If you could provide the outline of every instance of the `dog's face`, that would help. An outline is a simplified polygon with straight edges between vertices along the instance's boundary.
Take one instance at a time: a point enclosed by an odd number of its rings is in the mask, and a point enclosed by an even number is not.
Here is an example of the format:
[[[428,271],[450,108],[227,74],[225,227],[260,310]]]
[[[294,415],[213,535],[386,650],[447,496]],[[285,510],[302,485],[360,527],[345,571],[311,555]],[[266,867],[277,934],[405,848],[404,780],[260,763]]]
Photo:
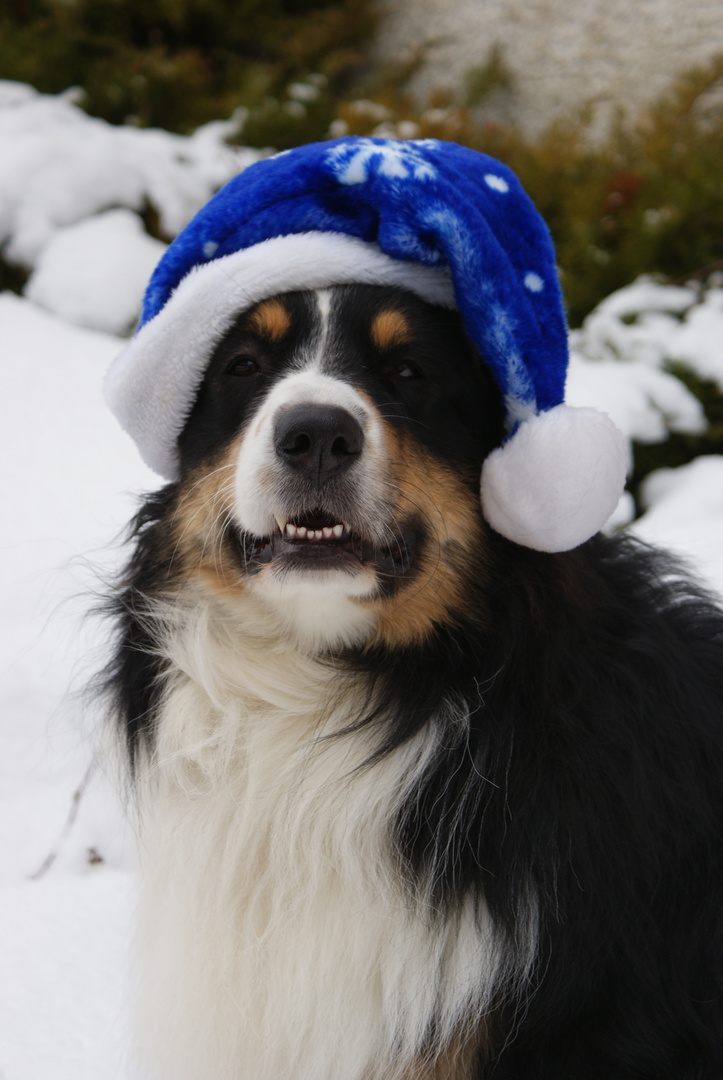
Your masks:
[[[485,530],[478,502],[481,461],[502,436],[500,396],[464,334],[458,314],[435,307],[404,291],[370,286],[344,286],[320,291],[287,293],[264,301],[240,316],[214,352],[180,442],[182,477],[176,517],[175,551],[189,572],[198,567],[203,585],[240,601],[244,595],[260,598],[278,614],[296,638],[318,649],[382,640],[392,644],[424,639],[433,626],[462,612],[471,577],[481,571]]]

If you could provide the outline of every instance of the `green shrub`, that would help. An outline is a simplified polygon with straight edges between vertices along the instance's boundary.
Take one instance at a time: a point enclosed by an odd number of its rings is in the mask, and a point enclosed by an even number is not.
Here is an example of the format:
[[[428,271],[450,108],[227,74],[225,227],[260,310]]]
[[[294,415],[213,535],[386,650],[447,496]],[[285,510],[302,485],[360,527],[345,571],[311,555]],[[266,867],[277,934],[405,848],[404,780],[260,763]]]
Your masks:
[[[44,92],[56,93],[76,84],[84,89],[86,110],[113,123],[129,122],[186,132],[209,120],[230,115],[238,106],[261,104],[268,96],[279,95],[290,81],[317,71],[335,85],[362,62],[361,49],[375,27],[369,0],[7,0],[0,13],[0,76],[26,82]],[[298,131],[299,138],[323,137],[331,115],[319,110],[318,123]]]

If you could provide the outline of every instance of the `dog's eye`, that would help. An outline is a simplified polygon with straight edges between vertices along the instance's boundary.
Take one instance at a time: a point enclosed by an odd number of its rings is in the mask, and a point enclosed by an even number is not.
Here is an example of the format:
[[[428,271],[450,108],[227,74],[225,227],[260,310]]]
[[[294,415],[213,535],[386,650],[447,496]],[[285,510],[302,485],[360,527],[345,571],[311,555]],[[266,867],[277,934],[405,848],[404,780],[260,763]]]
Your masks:
[[[422,374],[420,370],[415,364],[405,361],[401,361],[394,366],[394,374],[398,377],[410,379],[422,378]]]
[[[247,355],[235,356],[228,369],[228,374],[242,377],[255,375],[259,370],[259,366],[251,356]]]

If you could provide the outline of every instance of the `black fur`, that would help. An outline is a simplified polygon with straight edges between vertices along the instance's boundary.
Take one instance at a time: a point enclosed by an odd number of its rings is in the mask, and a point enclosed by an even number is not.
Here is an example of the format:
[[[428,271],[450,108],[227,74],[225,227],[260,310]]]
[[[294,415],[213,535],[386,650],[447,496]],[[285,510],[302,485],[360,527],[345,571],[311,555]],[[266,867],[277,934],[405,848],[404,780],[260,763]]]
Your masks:
[[[500,1057],[494,1077],[555,1080],[700,1079],[723,1076],[723,977],[721,824],[723,817],[723,617],[701,591],[684,580],[671,560],[630,541],[597,538],[571,554],[552,557],[526,552],[500,541],[494,582],[485,597],[488,627],[464,625],[441,637],[425,653],[386,659],[387,698],[379,713],[396,719],[386,745],[391,746],[432,717],[441,699],[452,694],[468,702],[469,728],[445,730],[435,765],[397,824],[398,845],[414,881],[434,881],[439,909],[447,913],[470,887],[481,885],[492,912],[513,931],[521,907],[532,893],[540,897],[541,945],[528,1000],[507,1006],[514,1037]]]
[[[628,538],[598,536],[569,554],[550,555],[529,551],[491,533],[465,611],[420,646],[393,649],[379,646],[333,658],[343,671],[365,675],[374,705],[358,724],[377,729],[378,748],[367,769],[426,725],[440,725],[438,749],[427,773],[393,825],[401,870],[435,919],[451,918],[469,890],[483,896],[498,923],[508,928],[513,943],[532,897],[538,904],[539,946],[532,976],[517,1000],[500,1001],[489,1030],[494,1033],[493,1061],[479,1064],[478,1080],[721,1080],[723,1064],[723,612],[672,559]],[[395,424],[406,426],[426,448],[463,470],[479,463],[498,438],[499,403],[485,405],[490,417],[481,428],[476,420],[490,387],[467,351],[450,384],[440,381],[430,398],[413,380],[396,386],[372,364],[362,331],[380,289],[354,292],[360,329],[342,360]],[[166,592],[175,574],[165,538],[166,521],[178,491],[173,484],[146,502],[135,522],[135,551],[116,603],[120,642],[108,680],[133,758],[152,737],[163,668],[143,616],[145,599]],[[252,341],[266,383],[242,381],[229,398],[225,373],[249,340],[236,327],[217,350],[181,443],[185,471],[195,468],[231,435],[281,369],[280,356]],[[431,365],[441,340],[460,333],[453,316],[426,313],[428,351],[416,362]],[[410,317],[426,305],[409,298]]]

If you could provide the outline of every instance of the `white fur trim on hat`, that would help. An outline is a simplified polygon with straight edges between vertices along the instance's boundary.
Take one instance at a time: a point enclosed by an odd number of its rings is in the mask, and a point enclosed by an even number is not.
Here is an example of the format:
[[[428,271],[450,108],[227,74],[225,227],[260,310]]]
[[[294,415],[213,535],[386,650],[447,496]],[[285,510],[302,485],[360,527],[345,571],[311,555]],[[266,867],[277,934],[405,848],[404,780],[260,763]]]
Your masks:
[[[562,552],[576,547],[598,532],[615,508],[623,489],[628,465],[627,445],[622,434],[606,414],[590,408],[574,408],[563,404],[531,417],[522,423],[508,441],[490,454],[483,464],[481,490],[483,512],[490,525],[499,533],[518,544],[543,552]]]
[[[259,301],[282,292],[357,283],[403,287],[434,304],[452,308],[456,305],[448,273],[416,263],[390,258],[375,245],[343,234],[315,232],[274,238],[194,268],[179,284],[161,311],[141,328],[113,363],[105,379],[105,399],[124,429],[134,438],[147,465],[169,480],[178,476],[177,441],[189,415],[211,355],[238,315]]]

